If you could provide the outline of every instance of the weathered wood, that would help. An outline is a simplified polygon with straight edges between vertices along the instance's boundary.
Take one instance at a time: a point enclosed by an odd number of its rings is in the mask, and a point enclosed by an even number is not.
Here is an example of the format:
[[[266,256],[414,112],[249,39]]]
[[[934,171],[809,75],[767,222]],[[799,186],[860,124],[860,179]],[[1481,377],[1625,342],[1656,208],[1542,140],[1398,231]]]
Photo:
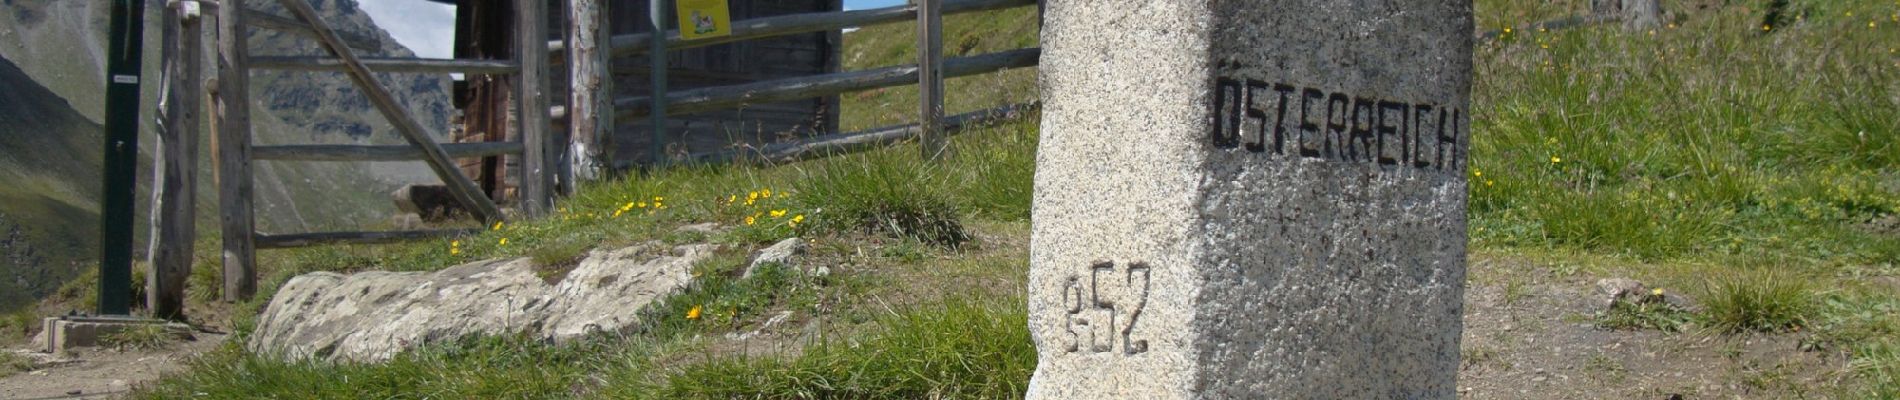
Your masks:
[[[518,70],[517,65],[513,62],[501,60],[470,60],[403,58],[361,58],[360,61],[373,72],[382,73],[455,73],[478,74],[511,74]],[[342,60],[330,57],[308,56],[254,56],[250,61],[250,67],[254,69],[345,72],[348,68]]]
[[[457,169],[445,152],[438,146],[419,123],[404,110],[377,77],[364,66],[351,49],[344,45],[329,26],[320,20],[314,9],[305,0],[278,0],[314,30],[327,50],[346,64],[348,74],[357,86],[411,144],[423,150],[426,156],[425,161],[467,207],[479,218],[485,221],[500,221],[503,217],[494,203],[488,198],[480,193],[480,189]]]
[[[517,62],[521,65],[516,86],[517,122],[521,141],[525,146],[521,160],[521,175],[518,189],[520,210],[529,217],[543,216],[552,203],[551,190],[554,178],[550,163],[560,159],[561,146],[554,145],[548,121],[549,102],[546,91],[549,86],[547,47],[543,46],[547,37],[546,0],[515,0],[515,38]]]
[[[918,82],[918,69],[915,65],[885,68],[797,78],[756,82],[738,85],[704,88],[671,92],[666,97],[666,115],[682,115],[749,104],[770,103],[859,90],[914,84]],[[946,78],[986,73],[1004,69],[1033,66],[1038,63],[1040,48],[1026,48],[982,55],[947,59],[944,63],[943,74]],[[649,115],[651,101],[647,96],[619,98],[615,100],[616,118],[622,121]]]
[[[667,129],[666,112],[668,88],[668,64],[670,55],[667,50],[665,36],[656,34],[666,32],[666,9],[664,0],[649,0],[649,32],[656,33],[648,36],[649,49],[654,51],[649,56],[649,118],[649,133],[653,136],[649,142],[649,161],[655,165],[664,165],[667,157],[664,153],[667,140]]]
[[[942,137],[943,99],[941,0],[915,0],[918,9],[917,30],[919,61],[919,109],[920,147],[926,160],[935,161],[947,156],[948,141]]]
[[[807,13],[733,21],[730,36],[684,40],[677,30],[665,30],[664,48],[671,50],[694,48],[755,39],[904,21],[916,17],[916,7],[909,5],[882,8],[836,12]],[[1035,0],[960,0],[943,2],[941,11],[945,15],[1001,9],[1037,4]],[[609,39],[610,53],[616,57],[646,53],[651,47],[651,33],[615,35]],[[556,57],[565,52],[565,45],[560,41],[550,41],[549,47]]]
[[[255,249],[253,239],[254,228],[253,185],[248,80],[248,47],[246,43],[246,13],[235,2],[219,8],[218,43],[218,86],[213,101],[217,116],[218,182],[220,189],[220,213],[222,237],[223,299],[226,303],[250,300],[256,289]]]
[[[274,145],[272,146],[254,146],[252,156],[254,160],[303,161],[400,161],[423,160],[428,157],[422,150],[414,146],[402,145]],[[521,143],[511,142],[478,142],[474,143],[443,143],[441,147],[450,158],[461,158],[521,154],[524,148]]]
[[[282,17],[268,12],[252,9],[245,9],[248,26],[273,30],[303,36],[313,40],[320,39],[310,26],[294,19]],[[339,32],[338,36],[350,47],[366,51],[375,52],[381,51],[378,41],[370,37],[348,32]],[[224,0],[235,4],[238,0]]]
[[[576,51],[566,52],[569,83],[568,103],[578,117],[566,123],[571,143],[567,153],[568,160],[559,176],[563,195],[571,195],[577,186],[576,180],[591,180],[601,175],[602,160],[612,160],[610,139],[613,131],[612,106],[612,80],[607,53],[599,45],[602,39],[611,36],[610,24],[606,17],[609,2],[602,0],[568,0],[568,20],[571,26],[566,35],[569,42],[578,44]]]
[[[159,114],[162,118],[155,160],[151,222],[152,233],[149,238],[146,302],[154,317],[175,320],[184,319],[184,289],[191,268],[195,235],[196,163],[202,88],[202,35],[199,2],[187,0],[170,4],[163,12],[162,62],[165,73]]]
[[[785,163],[864,151],[894,144],[919,136],[921,129],[917,124],[906,124],[863,131],[819,136],[794,141],[770,144],[754,149],[739,149],[693,155],[692,159],[699,163],[729,163],[764,164]],[[943,121],[942,131],[946,136],[961,133],[964,129],[1016,117],[1040,108],[1038,103],[1011,105],[946,117]]]
[[[438,230],[362,232],[327,232],[271,235],[260,234],[255,237],[258,248],[275,249],[335,244],[380,244],[431,238],[467,235],[480,232],[480,229],[444,229]]]

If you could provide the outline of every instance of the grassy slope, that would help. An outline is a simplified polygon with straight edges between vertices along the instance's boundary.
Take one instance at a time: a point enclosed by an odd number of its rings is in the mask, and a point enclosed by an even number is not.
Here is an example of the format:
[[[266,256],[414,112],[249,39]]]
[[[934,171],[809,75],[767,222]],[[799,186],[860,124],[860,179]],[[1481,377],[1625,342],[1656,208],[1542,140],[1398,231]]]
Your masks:
[[[1900,396],[1900,300],[1895,295],[1899,243],[1889,227],[1899,202],[1900,70],[1900,3],[1793,1],[1791,16],[1763,34],[1761,7],[1665,1],[1670,10],[1693,10],[1653,35],[1602,28],[1546,33],[1520,31],[1478,49],[1472,179],[1472,233],[1478,257],[1529,257],[1579,274],[1632,276],[1703,299],[1709,311],[1692,317],[1704,336],[1751,330],[1812,332],[1812,345],[1853,358],[1843,388],[1842,397]],[[735,247],[701,268],[703,284],[656,309],[652,330],[556,347],[516,338],[471,339],[412,352],[388,364],[370,366],[288,363],[229,349],[142,393],[148,397],[183,397],[187,394],[378,397],[428,392],[448,397],[588,396],[617,397],[1005,397],[1020,394],[1034,355],[1025,345],[1020,299],[1035,118],[980,130],[957,140],[959,158],[937,168],[918,163],[910,147],[776,167],[685,169],[588,187],[559,216],[461,239],[453,255],[449,241],[378,247],[339,247],[267,253],[268,287],[306,270],[434,269],[487,256],[525,255],[547,260],[571,258],[581,250],[649,240],[715,240]],[[732,278],[750,248],[793,233],[817,239],[813,258],[840,271],[819,283],[786,274],[742,281]],[[869,216],[908,217],[954,215],[977,239],[954,249],[852,228]],[[851,69],[888,64],[904,59],[907,25],[873,27],[847,37]],[[895,89],[848,96],[847,127],[864,127],[900,120],[915,93]],[[1521,25],[1585,8],[1580,0],[1541,4],[1480,0],[1479,26]],[[962,24],[993,24],[988,33],[1033,21],[1033,12],[1014,10],[985,18],[952,18],[947,38],[977,37],[979,52],[1033,43],[1033,34],[967,34]],[[718,334],[749,329],[778,309],[798,312],[791,327],[810,323],[825,339],[785,338],[735,348]],[[1020,73],[951,84],[951,107],[969,109],[1000,103],[983,96],[1024,95],[1033,75]],[[671,233],[670,226],[712,220],[738,227],[733,233],[706,239]],[[765,187],[779,194],[744,205],[747,195]],[[797,214],[811,218],[796,228],[786,221]],[[615,217],[625,203],[649,202]],[[692,308],[707,310],[701,319],[686,318]],[[786,356],[733,357],[782,351]]]

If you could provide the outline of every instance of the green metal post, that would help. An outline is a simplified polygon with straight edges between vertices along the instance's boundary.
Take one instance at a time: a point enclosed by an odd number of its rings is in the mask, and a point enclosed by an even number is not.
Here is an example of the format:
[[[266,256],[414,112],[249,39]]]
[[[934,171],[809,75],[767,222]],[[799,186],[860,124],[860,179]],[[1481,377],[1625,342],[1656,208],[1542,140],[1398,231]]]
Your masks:
[[[652,135],[650,149],[651,165],[655,167],[663,166],[665,162],[666,129],[665,98],[667,91],[667,52],[665,48],[667,12],[665,0],[650,0],[651,44],[651,50],[647,53],[650,59],[651,95],[653,102],[650,115]]]
[[[133,244],[134,206],[133,199],[136,179],[138,147],[140,86],[142,63],[144,0],[114,0],[110,13],[110,31],[107,66],[107,93],[105,128],[103,197],[101,207],[102,252],[99,268],[99,285],[97,311],[99,315],[130,315],[131,268]]]

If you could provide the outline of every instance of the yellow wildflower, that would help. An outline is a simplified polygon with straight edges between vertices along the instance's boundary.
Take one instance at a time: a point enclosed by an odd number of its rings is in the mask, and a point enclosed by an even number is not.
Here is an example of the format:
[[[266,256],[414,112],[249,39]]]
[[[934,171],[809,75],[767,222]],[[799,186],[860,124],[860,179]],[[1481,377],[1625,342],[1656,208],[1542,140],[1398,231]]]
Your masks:
[[[1495,181],[1491,180],[1486,180],[1484,184],[1488,187],[1493,185]]]
[[[1762,30],[1765,32],[1773,30],[1771,29],[1773,28],[1769,25],[1766,25],[1766,24],[1762,26]]]
[[[508,239],[504,237],[505,238],[500,238],[498,242],[498,246],[501,245],[505,245],[508,243]]]
[[[745,225],[754,225],[756,221],[754,216],[747,216],[744,220]]]
[[[636,207],[641,208],[647,208],[648,204],[649,203],[643,202],[639,202]]]
[[[1551,163],[1561,163],[1562,159],[1556,156],[1552,156],[1550,159]]]
[[[702,313],[702,306],[696,305],[686,313],[686,318],[690,320],[698,319]]]
[[[613,213],[612,218],[617,218],[621,215],[627,210],[625,209],[620,209],[622,210],[617,210]]]
[[[1476,177],[1480,177],[1483,175],[1482,174],[1481,170],[1475,170],[1474,168],[1473,172],[1473,176]]]
[[[497,231],[502,229],[504,225],[503,221],[498,221],[493,224],[491,230],[495,230]]]
[[[1661,296],[1664,294],[1664,290],[1661,288],[1656,288],[1651,291],[1652,296]]]
[[[801,213],[800,215],[796,215],[789,221],[789,226],[795,227],[804,220],[804,217]]]
[[[660,202],[664,201],[665,198],[660,196],[654,196],[652,200],[657,203]]]
[[[1509,34],[1513,32],[1512,28],[1508,27],[1503,28],[1503,34]]]
[[[765,188],[760,190],[760,198],[769,198],[772,196],[772,192],[769,188]]]
[[[728,203],[736,203],[737,201],[736,194],[732,195],[729,195],[728,199],[725,201]]]
[[[787,214],[787,210],[774,210],[770,212],[771,217],[778,218],[782,217]]]

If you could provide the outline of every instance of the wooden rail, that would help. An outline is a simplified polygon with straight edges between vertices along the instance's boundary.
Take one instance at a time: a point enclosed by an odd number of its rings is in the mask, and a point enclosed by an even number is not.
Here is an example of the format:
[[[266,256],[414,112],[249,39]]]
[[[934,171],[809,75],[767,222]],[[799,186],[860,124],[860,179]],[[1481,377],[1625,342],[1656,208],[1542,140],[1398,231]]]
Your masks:
[[[444,229],[440,230],[347,232],[329,232],[273,235],[261,234],[255,237],[256,247],[260,249],[277,249],[332,244],[379,244],[429,238],[467,235],[480,232],[480,229]]]
[[[512,74],[519,70],[518,64],[505,60],[472,60],[405,58],[360,58],[362,64],[377,73],[454,73],[477,74]],[[346,72],[347,66],[343,60],[331,57],[309,56],[251,56],[250,67],[255,69]]]
[[[923,131],[918,124],[907,124],[861,131],[818,136],[787,142],[769,144],[756,148],[748,148],[696,154],[690,157],[695,163],[727,163],[760,164],[784,163],[852,153],[869,150],[917,138]],[[942,122],[942,132],[946,135],[954,135],[975,126],[985,125],[1038,110],[1039,102],[1011,105],[945,117]]]
[[[806,13],[733,21],[730,36],[684,40],[677,30],[666,30],[665,48],[669,51],[802,33],[808,33],[904,21],[916,18],[917,9],[914,5],[836,12]],[[942,15],[949,15],[1033,5],[1039,4],[1037,0],[959,0],[942,2]],[[608,41],[609,53],[615,57],[645,53],[650,47],[651,33],[613,35]],[[551,60],[557,63],[564,62],[565,45],[561,40],[549,41]]]
[[[911,65],[840,73],[671,92],[665,98],[667,115],[680,115],[732,107],[746,104],[778,102],[866,89],[916,84],[919,78],[917,66]],[[975,56],[954,58],[944,61],[944,77],[954,77],[980,74],[1011,68],[1027,67],[1037,65],[1040,53],[1040,48],[1027,48]],[[615,99],[616,120],[625,121],[649,115],[652,98],[644,96]]]
[[[252,156],[254,160],[301,161],[399,161],[422,160],[427,157],[422,150],[413,146],[401,145],[368,146],[362,145],[275,145],[275,146],[254,146]],[[523,144],[516,142],[478,142],[474,143],[447,143],[440,145],[449,158],[464,158],[505,155],[521,154],[524,148]]]
[[[243,13],[249,26],[273,30],[303,36],[312,40],[319,40],[319,36],[309,25],[293,19],[276,15],[272,13],[253,9],[244,9]],[[350,47],[371,52],[380,52],[381,48],[373,38],[349,32],[338,32],[339,38]]]

